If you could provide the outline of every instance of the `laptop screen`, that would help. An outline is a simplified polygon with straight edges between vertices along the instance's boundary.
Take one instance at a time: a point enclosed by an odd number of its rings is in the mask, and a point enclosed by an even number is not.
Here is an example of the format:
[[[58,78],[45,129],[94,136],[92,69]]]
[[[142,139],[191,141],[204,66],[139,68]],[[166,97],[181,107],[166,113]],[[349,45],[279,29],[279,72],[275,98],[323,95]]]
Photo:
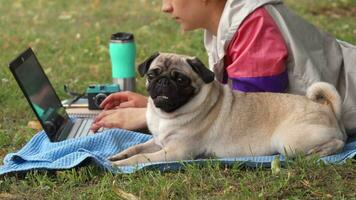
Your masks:
[[[10,66],[11,69],[23,92],[37,116],[43,127],[46,132],[53,136],[60,130],[62,125],[68,120],[68,116],[52,86],[40,65],[32,50],[28,50],[18,57],[18,60],[13,62],[15,66]]]

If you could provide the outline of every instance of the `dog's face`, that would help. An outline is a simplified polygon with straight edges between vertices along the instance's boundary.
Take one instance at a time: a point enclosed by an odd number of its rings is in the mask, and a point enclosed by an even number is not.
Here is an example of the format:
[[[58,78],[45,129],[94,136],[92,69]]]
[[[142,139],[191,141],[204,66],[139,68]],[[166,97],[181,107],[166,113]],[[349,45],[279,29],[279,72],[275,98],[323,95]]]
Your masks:
[[[194,58],[181,55],[162,53],[163,54],[156,53],[139,65],[138,70],[141,76],[147,76],[146,86],[147,90],[155,105],[155,107],[159,108],[165,112],[172,112],[184,105],[199,91],[202,84],[211,83],[214,79],[214,73],[207,69],[204,65],[198,58]]]

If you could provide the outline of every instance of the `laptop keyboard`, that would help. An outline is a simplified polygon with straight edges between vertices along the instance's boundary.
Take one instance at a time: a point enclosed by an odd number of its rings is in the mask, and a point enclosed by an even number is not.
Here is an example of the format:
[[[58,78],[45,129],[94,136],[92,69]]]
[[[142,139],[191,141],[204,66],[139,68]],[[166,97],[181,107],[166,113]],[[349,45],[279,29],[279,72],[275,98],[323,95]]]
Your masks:
[[[75,114],[70,114],[70,117],[79,118],[94,118],[99,114],[95,113],[73,113]]]
[[[94,133],[94,132],[90,130],[92,124],[94,120],[93,118],[77,118],[68,136],[68,138],[76,138],[89,135],[93,135]],[[105,130],[108,130],[108,128],[101,128],[96,132],[101,132]]]
[[[86,135],[93,134],[93,132],[90,132],[90,128],[93,121],[93,119],[84,119],[83,121],[82,119],[81,125],[80,125],[76,135],[73,137],[80,137]]]
[[[68,137],[69,138],[77,138],[79,137],[88,135],[93,134],[93,132],[89,130],[93,121],[93,119],[89,118],[77,118]]]

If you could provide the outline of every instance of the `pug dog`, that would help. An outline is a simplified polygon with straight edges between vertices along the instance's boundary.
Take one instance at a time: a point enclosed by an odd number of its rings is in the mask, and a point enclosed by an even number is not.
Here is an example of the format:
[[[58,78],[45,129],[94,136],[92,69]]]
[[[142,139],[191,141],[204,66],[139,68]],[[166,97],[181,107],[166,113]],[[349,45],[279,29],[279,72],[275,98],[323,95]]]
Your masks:
[[[108,159],[115,165],[131,165],[141,163],[192,159],[211,156],[218,157],[259,156],[278,154],[286,154],[292,158],[297,152],[308,155],[315,154],[322,156],[333,154],[343,149],[347,137],[343,126],[340,122],[341,114],[341,99],[335,88],[328,83],[320,82],[311,85],[304,96],[288,94],[270,93],[246,93],[231,90],[228,85],[223,85],[214,80],[214,73],[207,69],[198,58],[166,53],[157,53],[150,57],[138,67],[139,75],[147,77],[146,87],[149,94],[146,117],[148,127],[154,137],[147,142],[133,146]]]

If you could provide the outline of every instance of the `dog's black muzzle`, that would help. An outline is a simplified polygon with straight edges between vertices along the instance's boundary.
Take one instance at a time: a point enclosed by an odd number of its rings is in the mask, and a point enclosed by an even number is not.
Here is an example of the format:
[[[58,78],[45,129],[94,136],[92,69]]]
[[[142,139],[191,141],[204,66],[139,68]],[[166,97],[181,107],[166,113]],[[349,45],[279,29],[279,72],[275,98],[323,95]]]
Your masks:
[[[176,83],[172,78],[165,76],[160,76],[149,82],[148,91],[156,107],[161,109],[166,112],[172,112],[180,107],[186,103],[194,94],[194,88],[190,85],[186,86],[182,86]]]

